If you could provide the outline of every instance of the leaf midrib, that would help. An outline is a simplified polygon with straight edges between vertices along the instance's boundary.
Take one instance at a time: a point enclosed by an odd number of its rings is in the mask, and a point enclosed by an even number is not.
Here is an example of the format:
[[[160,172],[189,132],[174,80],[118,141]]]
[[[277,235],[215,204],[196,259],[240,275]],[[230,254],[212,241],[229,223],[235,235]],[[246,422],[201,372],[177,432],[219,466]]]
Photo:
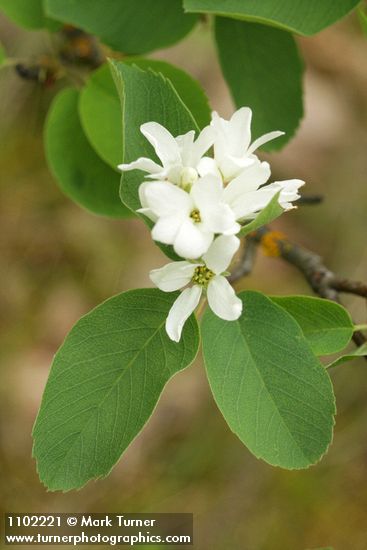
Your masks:
[[[267,386],[263,377],[262,377],[260,369],[258,367],[244,334],[243,334],[240,323],[236,322],[240,335],[243,341],[251,359],[251,361],[255,368],[256,373],[263,385],[270,399],[273,404],[276,411],[284,426],[291,437],[292,441],[296,443],[297,448],[298,448],[302,455],[307,461],[309,464],[310,458],[306,456],[306,455],[291,431],[282,415]]]

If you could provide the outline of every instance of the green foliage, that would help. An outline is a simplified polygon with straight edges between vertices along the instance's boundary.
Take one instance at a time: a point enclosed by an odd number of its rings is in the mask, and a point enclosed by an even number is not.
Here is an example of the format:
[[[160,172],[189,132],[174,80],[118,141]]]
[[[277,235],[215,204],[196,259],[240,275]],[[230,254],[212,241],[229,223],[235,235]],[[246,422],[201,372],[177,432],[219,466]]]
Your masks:
[[[0,9],[17,24],[28,29],[40,29],[46,27],[50,30],[56,30],[59,28],[59,24],[46,17],[43,8],[43,0],[0,0]]]
[[[316,33],[340,19],[357,6],[359,0],[278,0],[184,0],[184,7],[188,12],[211,13],[228,17],[272,25],[304,35],[311,35]]]
[[[120,98],[122,109],[122,132],[123,152],[121,160],[125,163],[131,162],[139,157],[144,156],[157,160],[152,147],[140,131],[140,126],[145,122],[154,121],[163,125],[175,136],[182,134],[193,129],[198,130],[198,126],[192,114],[179,96],[170,81],[161,75],[149,70],[144,71],[136,67],[119,62],[112,62],[111,66],[113,75]],[[144,177],[142,171],[134,170],[123,174],[121,185],[121,196],[124,203],[134,211],[141,207],[138,195],[138,188]]]
[[[99,156],[114,168],[122,161],[122,120],[120,100],[108,66],[104,65],[91,75],[81,93],[79,105],[79,111],[83,128],[91,144]],[[133,58],[124,62],[136,65],[144,70],[151,69],[162,74],[169,79],[182,99],[191,111],[200,127],[204,127],[210,121],[210,110],[206,96],[200,86],[193,78],[183,71],[163,61],[139,58]]]
[[[244,308],[243,314],[238,321],[230,322],[218,318],[209,309],[205,314],[202,326],[204,360],[213,395],[224,417],[232,430],[251,451],[254,455],[272,464],[291,469],[308,467],[318,461],[327,449],[332,439],[333,417],[335,410],[334,397],[330,380],[325,369],[313,354],[298,324],[286,311],[258,292],[246,291],[240,294]]]
[[[67,490],[83,486],[88,480],[107,475],[113,466],[150,417],[165,385],[174,374],[191,364],[195,357],[199,346],[199,334],[196,319],[192,315],[184,328],[182,340],[179,344],[172,342],[165,333],[165,318],[178,293],[166,294],[156,289],[141,289],[123,293],[108,300],[83,317],[73,328],[55,357],[34,430],[34,452],[41,480],[51,490]]]
[[[0,44],[0,67],[3,64],[6,58],[6,53],[1,43]]]
[[[45,27],[45,19],[42,0],[0,0],[0,8],[8,17],[21,26],[31,29],[37,29]]]
[[[353,334],[354,326],[349,313],[340,305],[334,302],[320,298],[303,296],[286,296],[284,297],[271,297],[271,300],[292,315],[300,326],[313,352],[318,356],[330,354],[340,351],[347,346]]]
[[[327,368],[332,368],[345,363],[361,357],[367,356],[367,343],[365,343],[354,351],[344,355],[327,365]]]
[[[115,217],[125,217],[131,213],[121,202],[119,195],[119,175],[115,172],[98,157],[90,146],[83,132],[78,115],[78,105],[79,93],[72,89],[64,89],[54,100],[46,121],[45,138],[46,154],[49,165],[63,192],[80,205],[95,213]]]
[[[128,54],[140,54],[171,45],[184,37],[193,27],[197,20],[197,16],[185,14],[182,8],[181,0],[141,0],[134,2],[126,0],[44,0],[47,14],[59,21],[72,24],[98,36],[105,43],[116,50]]]
[[[280,190],[271,200],[266,207],[262,210],[257,215],[254,220],[247,224],[240,230],[239,235],[241,236],[245,236],[259,228],[269,223],[279,217],[284,211],[282,207],[279,203]]]
[[[144,70],[151,70],[156,73],[161,73],[164,77],[170,81],[183,102],[191,112],[197,124],[200,129],[204,128],[210,122],[211,116],[211,110],[208,99],[200,84],[186,72],[169,63],[160,60],[141,58],[130,58],[124,63],[133,64]]]
[[[264,148],[268,150],[281,148],[293,135],[298,126],[303,115],[302,92],[302,86],[303,64],[298,52],[296,44],[292,36],[284,31],[262,25],[222,18],[216,18],[215,32],[221,68],[237,107],[248,105],[253,111],[252,129],[255,137],[274,130],[284,130],[285,135],[266,144]]]
[[[363,32],[367,35],[367,11],[366,7],[364,7],[360,6],[357,11],[361,27]]]
[[[91,145],[99,156],[113,168],[117,171],[117,165],[121,163],[122,155],[122,118],[120,101],[109,69],[108,65],[104,65],[90,75],[80,94],[79,107],[80,120],[86,135]]]

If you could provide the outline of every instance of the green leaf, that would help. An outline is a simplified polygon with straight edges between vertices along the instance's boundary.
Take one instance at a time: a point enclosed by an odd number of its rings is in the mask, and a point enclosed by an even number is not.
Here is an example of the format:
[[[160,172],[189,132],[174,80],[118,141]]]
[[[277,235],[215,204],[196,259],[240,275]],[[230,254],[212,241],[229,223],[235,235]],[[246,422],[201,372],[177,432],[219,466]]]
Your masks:
[[[280,190],[271,200],[265,208],[256,216],[254,220],[242,227],[239,233],[240,236],[245,236],[263,226],[271,222],[280,216],[284,211],[282,207],[279,203]]]
[[[358,16],[363,33],[367,35],[367,11],[366,7],[364,7],[360,6],[357,11]]]
[[[90,143],[99,155],[116,170],[117,165],[122,162],[122,118],[120,100],[108,65],[103,65],[90,76],[80,95],[79,110],[82,125]],[[162,74],[169,79],[194,116],[200,127],[207,125],[210,120],[210,110],[207,99],[201,87],[193,78],[183,71],[163,61],[139,58],[132,58],[124,63],[134,64],[143,69],[151,69]]]
[[[152,121],[158,122],[164,126],[176,137],[191,130],[199,130],[198,126],[191,113],[178,94],[169,80],[160,74],[155,74],[152,70],[144,71],[137,67],[113,61],[111,65],[112,72],[119,95],[122,107],[122,140],[123,144],[122,161],[128,163],[142,156],[158,160],[152,147],[139,130],[142,123]],[[145,176],[144,172],[137,170],[133,170],[123,174],[121,180],[120,195],[125,205],[135,211],[141,207],[138,194],[138,189]],[[167,256],[173,259],[178,259],[172,248],[159,244],[160,248],[164,251]],[[143,216],[141,216],[150,228],[152,223]]]
[[[45,17],[43,6],[43,0],[0,0],[0,9],[11,19],[20,26],[30,29],[40,29],[46,27],[50,30],[57,30],[60,26],[55,22]]]
[[[211,13],[227,17],[272,25],[304,35],[311,35],[316,33],[340,19],[352,10],[360,2],[357,0],[260,0],[184,0],[184,7],[188,12]]]
[[[125,60],[125,63],[133,64],[144,70],[151,70],[156,73],[161,73],[165,78],[169,80],[185,105],[189,109],[200,130],[210,123],[211,117],[211,109],[209,105],[208,99],[200,84],[194,78],[184,71],[166,62],[160,60],[141,58],[136,57]]]
[[[0,8],[8,17],[21,26],[32,29],[44,28],[45,24],[45,18],[43,10],[42,0],[0,0]]]
[[[50,168],[64,193],[81,206],[97,214],[115,217],[127,217],[131,212],[122,204],[119,195],[119,175],[115,172],[96,155],[86,139],[79,121],[78,112],[78,103],[79,93],[73,89],[66,89],[56,96],[47,117],[45,133],[46,155]]]
[[[326,371],[312,352],[298,324],[287,312],[259,292],[246,291],[240,294],[244,306],[243,313],[238,321],[229,322],[216,317],[209,309],[205,313],[202,326],[203,352],[209,383],[218,406],[231,429],[256,457],[262,458],[270,464],[290,469],[307,467],[317,462],[326,451],[332,439],[333,417],[335,413],[335,402],[331,383]]]
[[[215,32],[222,72],[228,84],[235,103],[237,107],[250,106],[253,111],[252,129],[255,139],[261,135],[274,130],[281,130],[285,132],[284,136],[271,141],[264,146],[266,150],[279,149],[293,136],[303,115],[302,88],[303,63],[298,52],[294,38],[287,32],[262,25],[221,18],[216,18]]]
[[[304,296],[284,296],[279,297],[271,296],[272,301],[287,311],[297,322],[300,326],[313,352],[318,356],[330,354],[337,352],[345,348],[350,341],[354,330],[354,326],[350,316],[346,309],[340,305],[334,302],[320,298]]]
[[[128,163],[142,156],[158,160],[152,147],[140,131],[140,127],[144,122],[154,121],[163,125],[175,136],[183,134],[190,130],[198,130],[197,124],[189,110],[185,105],[169,80],[150,70],[144,71],[137,67],[113,61],[111,65],[112,72],[121,102],[122,112],[122,140],[123,144],[122,161]],[[143,179],[145,174],[137,169],[123,174],[121,185],[121,196],[125,204],[134,211],[141,207],[138,195],[138,188]]]
[[[77,322],[55,357],[33,433],[34,439],[34,452],[41,481],[51,490],[68,490],[82,487],[87,481],[107,475],[124,451],[141,430],[154,410],[164,386],[173,375],[191,364],[197,353],[199,342],[199,330],[195,319],[192,315],[185,326],[180,344],[172,342],[165,333],[165,321],[169,310],[178,293],[166,294],[156,289],[140,289],[123,293],[107,300]]]
[[[100,37],[102,41],[116,50],[128,54],[136,54],[143,53],[171,45],[183,38],[193,27],[197,20],[197,16],[185,14],[182,8],[181,0],[140,0],[136,2],[128,0],[70,0],[46,0],[45,5],[47,14],[58,20],[72,24]]]
[[[3,64],[6,59],[6,53],[1,43],[0,44],[0,67]]]
[[[351,361],[360,357],[367,356],[367,343],[365,343],[354,351],[344,355],[335,360],[326,366],[326,368],[330,368],[335,367],[346,362],[347,362]]]
[[[86,135],[91,145],[100,157],[117,171],[117,165],[122,162],[122,118],[120,101],[109,69],[108,65],[104,65],[91,74],[81,92],[79,102],[79,113],[81,122]]]

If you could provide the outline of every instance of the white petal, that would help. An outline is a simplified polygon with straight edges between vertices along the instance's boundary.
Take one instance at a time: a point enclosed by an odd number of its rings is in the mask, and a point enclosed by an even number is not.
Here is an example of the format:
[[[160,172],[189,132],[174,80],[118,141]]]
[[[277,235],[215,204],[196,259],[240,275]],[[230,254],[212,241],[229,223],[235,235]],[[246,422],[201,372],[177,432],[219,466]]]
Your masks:
[[[242,302],[236,295],[234,290],[225,277],[221,276],[215,276],[210,282],[208,286],[207,293],[208,302],[210,307],[217,316],[225,320],[232,321],[238,319],[242,312]]]
[[[156,222],[158,218],[149,208],[141,208],[136,211],[137,212],[141,214],[142,214],[151,220],[151,221]]]
[[[199,179],[192,187],[190,193],[191,197],[192,197],[196,207],[200,210],[203,206],[204,207],[212,205],[216,205],[222,200],[223,194],[223,186],[222,181],[218,178],[212,175],[208,175],[204,177]]]
[[[214,237],[214,234],[200,230],[200,224],[196,224],[188,218],[181,226],[173,244],[175,252],[181,257],[189,259],[196,259],[201,257],[208,249]]]
[[[201,218],[203,226],[208,230],[216,234],[221,234],[232,235],[238,233],[241,229],[240,225],[236,221],[236,217],[230,206],[224,203],[220,203],[217,205],[209,206],[200,209]]]
[[[192,162],[191,166],[197,167],[200,160],[203,156],[214,143],[214,134],[213,130],[210,126],[206,126],[200,133],[193,145],[192,154]]]
[[[235,201],[239,199],[246,200],[246,195],[248,192],[255,191],[269,179],[271,173],[269,163],[265,162],[254,161],[251,165],[246,168],[224,188],[224,195],[225,201],[230,205]]]
[[[150,271],[149,277],[155,285],[161,290],[165,292],[169,292],[177,290],[187,285],[192,279],[195,269],[200,264],[195,264],[185,261],[178,261],[166,264],[164,267]]]
[[[212,118],[211,125],[215,133],[214,146],[214,155],[217,160],[221,162],[223,158],[229,155],[239,157],[243,156],[250,143],[251,135],[250,129],[252,113],[250,108],[244,107],[234,113],[229,121],[223,120],[216,112],[212,113]]]
[[[214,134],[214,156],[216,159],[220,159],[227,154],[230,149],[230,145],[228,139],[229,126],[229,122],[220,117],[217,112],[213,112],[212,115],[211,126],[213,130]]]
[[[142,208],[146,209],[149,208],[148,205],[147,198],[146,200],[145,192],[147,188],[150,184],[150,182],[143,182],[139,187],[138,191],[139,195],[139,198]]]
[[[122,164],[118,165],[118,169],[122,171],[128,171],[137,169],[153,174],[159,173],[162,169],[162,167],[150,159],[145,157],[141,157],[134,161],[128,164]]]
[[[147,182],[147,185],[143,188],[144,200],[148,208],[149,208],[158,216],[165,216],[180,212],[189,214],[194,207],[193,202],[189,194],[175,185],[168,182],[155,182]]]
[[[235,156],[241,156],[250,144],[251,136],[251,126],[252,112],[249,107],[242,107],[233,114],[229,122],[230,132],[229,138],[230,140],[231,153]]]
[[[203,177],[208,175],[212,175],[219,178],[220,179],[222,178],[221,173],[216,162],[213,158],[207,157],[203,157],[200,161],[197,166],[197,170],[200,176]]]
[[[248,154],[252,153],[257,149],[266,143],[272,140],[285,134],[285,132],[279,131],[275,131],[265,134],[254,141],[248,149]]]
[[[279,191],[280,187],[279,186],[275,186],[271,185],[267,185],[256,191],[246,194],[246,201],[240,199],[233,202],[231,206],[236,216],[236,220],[249,219],[253,218],[255,214],[267,206],[275,194]]]
[[[199,303],[202,291],[202,287],[195,285],[192,287],[184,290],[176,300],[170,310],[166,322],[166,330],[170,339],[177,342],[180,340],[183,327],[186,321],[195,309]]]
[[[181,164],[184,166],[194,166],[192,163],[192,157],[193,147],[195,136],[195,131],[191,130],[185,134],[178,136],[175,138],[179,148],[181,160]]]
[[[179,147],[175,139],[168,130],[158,123],[154,122],[148,122],[140,126],[140,130],[154,148],[157,155],[160,159],[164,167],[168,165],[180,163],[180,158]]]
[[[226,182],[228,182],[239,175],[243,170],[253,165],[254,161],[253,158],[244,155],[241,157],[235,157],[231,155],[227,155],[218,161],[219,167],[223,177]]]
[[[234,236],[227,236],[221,235],[215,239],[207,251],[203,256],[203,260],[208,268],[217,275],[219,275],[225,271],[226,271],[231,262],[234,255],[237,251],[240,245],[240,240]]]
[[[184,222],[185,218],[176,214],[169,216],[165,216],[158,218],[152,230],[152,236],[153,240],[166,244],[173,244],[175,240],[183,222]]]
[[[280,205],[285,209],[289,209],[293,207],[292,202],[300,198],[298,191],[299,188],[304,185],[304,181],[297,179],[290,180],[286,180],[272,183],[269,187],[276,187],[281,190],[279,201]]]

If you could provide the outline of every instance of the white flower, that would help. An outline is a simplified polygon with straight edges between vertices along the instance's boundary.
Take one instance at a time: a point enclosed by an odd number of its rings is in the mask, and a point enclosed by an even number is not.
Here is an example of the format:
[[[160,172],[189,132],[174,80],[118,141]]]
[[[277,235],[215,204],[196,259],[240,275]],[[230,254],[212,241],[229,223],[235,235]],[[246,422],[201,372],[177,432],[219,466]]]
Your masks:
[[[276,194],[280,191],[278,202],[285,211],[294,208],[292,202],[299,198],[298,190],[304,183],[304,181],[296,179],[280,181],[264,185],[270,175],[270,168],[267,162],[258,162],[245,169],[224,188],[223,197],[224,202],[230,207],[237,221],[242,221],[254,219],[258,213],[265,208]]]
[[[126,171],[138,169],[149,173],[149,178],[160,180],[167,180],[177,185],[185,187],[192,184],[198,179],[200,172],[200,162],[203,156],[213,144],[213,131],[209,126],[203,129],[195,141],[195,131],[193,130],[175,138],[168,130],[158,123],[154,122],[149,122],[141,125],[140,130],[153,147],[162,164],[160,165],[148,158],[142,157],[128,164],[122,164],[117,167],[122,171]]]
[[[236,221],[234,212],[225,201],[223,185],[220,179],[212,176],[207,176],[197,180],[188,192],[171,183],[158,181],[145,182],[139,186],[140,201],[143,207],[140,211],[156,223],[151,231],[153,239],[160,242],[173,245],[175,252],[180,256],[187,259],[196,259],[202,256],[208,249],[214,238],[215,234],[222,234],[229,235],[237,233],[241,227]]]
[[[138,210],[154,222],[152,233],[153,240],[172,246],[180,257],[190,260],[198,259],[206,252],[217,235],[234,235],[241,230],[241,223],[252,219],[267,206],[274,196],[279,192],[279,203],[285,210],[293,208],[292,201],[299,199],[298,188],[305,183],[300,180],[290,180],[266,184],[270,176],[270,165],[266,162],[261,162],[254,153],[257,147],[284,133],[279,131],[268,133],[251,143],[251,109],[244,107],[235,112],[229,121],[220,118],[214,111],[210,126],[203,129],[196,140],[194,130],[175,138],[167,129],[155,122],[144,123],[139,129],[152,145],[161,161],[161,165],[148,158],[142,157],[129,164],[122,164],[118,167],[123,171],[138,169],[148,172],[149,181],[143,181],[139,187],[139,196],[142,208]],[[214,144],[214,159],[202,155]]]
[[[242,312],[242,302],[236,295],[231,285],[223,275],[230,263],[239,246],[240,242],[236,236],[226,236],[222,235],[214,240],[207,252],[203,255],[202,260],[195,263],[184,261],[169,263],[162,268],[150,271],[150,278],[163,292],[170,292],[182,288],[191,283],[191,286],[185,289],[176,300],[170,310],[166,322],[166,330],[169,337],[176,342],[180,340],[183,327],[186,321],[197,306],[204,290],[206,290],[209,305],[215,314],[221,318],[230,321],[238,319]]]
[[[242,170],[252,165],[258,158],[253,154],[256,149],[267,142],[284,134],[284,132],[278,131],[274,131],[266,134],[258,138],[251,145],[251,125],[252,113],[251,109],[247,107],[243,107],[236,111],[228,121],[222,118],[215,112],[212,113],[211,127],[214,133],[214,156],[215,162],[226,182],[239,175]],[[214,172],[216,168],[212,161],[208,160],[205,163],[205,167],[208,172],[211,167]]]

